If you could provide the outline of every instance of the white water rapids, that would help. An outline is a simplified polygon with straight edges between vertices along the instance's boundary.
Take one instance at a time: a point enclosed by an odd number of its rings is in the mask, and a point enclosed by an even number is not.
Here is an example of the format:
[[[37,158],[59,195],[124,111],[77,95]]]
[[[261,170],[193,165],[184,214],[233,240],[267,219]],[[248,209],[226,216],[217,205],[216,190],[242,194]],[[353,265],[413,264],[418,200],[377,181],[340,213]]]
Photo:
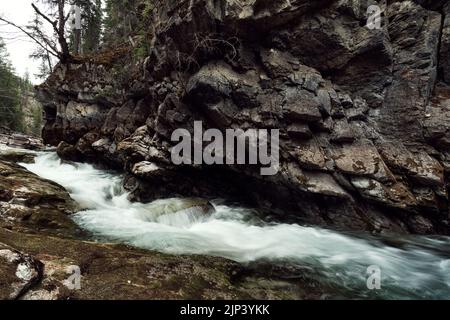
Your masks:
[[[429,238],[416,236],[389,238],[378,238],[363,234],[345,234],[320,228],[283,224],[268,224],[257,219],[252,210],[226,206],[215,202],[216,212],[210,217],[202,219],[195,217],[179,215],[169,221],[152,221],[144,218],[158,205],[162,205],[178,200],[170,199],[151,204],[131,203],[121,187],[121,175],[99,170],[88,164],[65,164],[53,153],[39,153],[35,164],[22,164],[26,168],[42,177],[55,181],[66,188],[83,209],[73,219],[84,229],[89,231],[98,239],[125,243],[138,247],[173,254],[198,254],[224,257],[242,263],[263,261],[272,263],[296,266],[310,270],[318,280],[333,286],[336,290],[347,297],[362,298],[429,298],[450,299],[450,238],[443,237]],[[381,290],[371,292],[367,287],[367,268],[374,265],[381,269]]]

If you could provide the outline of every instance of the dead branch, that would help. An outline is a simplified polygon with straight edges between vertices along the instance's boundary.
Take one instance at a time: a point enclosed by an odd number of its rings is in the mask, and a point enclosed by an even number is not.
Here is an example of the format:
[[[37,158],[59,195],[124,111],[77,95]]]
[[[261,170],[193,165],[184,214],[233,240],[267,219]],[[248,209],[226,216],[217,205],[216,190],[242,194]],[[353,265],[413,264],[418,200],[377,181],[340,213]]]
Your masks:
[[[9,25],[10,25],[16,28],[22,32],[35,42],[38,45],[47,52],[53,56],[57,58],[60,58],[60,54],[57,50],[53,51],[54,49],[50,47],[51,50],[47,49],[49,48],[45,46],[38,40],[29,32],[24,28],[2,17],[0,17],[0,21],[2,21]]]
[[[35,4],[32,3],[31,5],[37,14],[43,18],[53,26],[54,31],[58,34],[59,34],[59,31],[57,27],[57,20],[53,21],[39,10],[39,8],[37,8]]]
[[[65,62],[71,57],[70,52],[65,35],[65,25],[67,20],[65,15],[64,10],[65,1],[60,0],[56,3],[58,3],[58,19],[53,21],[49,17],[42,13],[38,7],[32,3],[31,5],[36,13],[49,23],[51,24],[55,33],[58,37],[58,41],[61,48],[61,51],[59,55],[61,62]]]

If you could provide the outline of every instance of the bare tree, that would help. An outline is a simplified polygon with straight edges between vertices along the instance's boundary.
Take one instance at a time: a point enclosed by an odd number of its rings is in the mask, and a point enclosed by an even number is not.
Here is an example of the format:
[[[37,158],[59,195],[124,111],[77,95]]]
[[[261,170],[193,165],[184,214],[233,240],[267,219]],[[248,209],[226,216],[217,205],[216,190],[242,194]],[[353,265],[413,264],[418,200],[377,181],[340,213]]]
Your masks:
[[[31,24],[27,26],[21,26],[4,17],[0,17],[0,20],[14,27],[24,33],[38,45],[40,53],[46,52],[48,56],[54,56],[64,63],[70,61],[71,56],[66,36],[66,24],[70,16],[70,12],[65,9],[75,1],[63,0],[40,0],[39,2],[46,7],[46,10],[39,8],[37,4],[33,3],[31,4],[36,14],[35,18]],[[50,35],[46,33],[41,21],[49,24],[52,30],[52,34]]]
[[[70,16],[70,13],[65,11],[67,5],[72,4],[67,0],[41,0],[45,3],[50,7],[50,12],[47,14],[41,10],[32,2],[32,6],[36,14],[44,19],[44,21],[48,22],[51,26],[59,44],[59,48],[54,46],[54,44],[42,31],[41,38],[52,50],[56,50],[59,58],[62,63],[67,62],[71,57],[68,43],[66,37],[66,24]]]

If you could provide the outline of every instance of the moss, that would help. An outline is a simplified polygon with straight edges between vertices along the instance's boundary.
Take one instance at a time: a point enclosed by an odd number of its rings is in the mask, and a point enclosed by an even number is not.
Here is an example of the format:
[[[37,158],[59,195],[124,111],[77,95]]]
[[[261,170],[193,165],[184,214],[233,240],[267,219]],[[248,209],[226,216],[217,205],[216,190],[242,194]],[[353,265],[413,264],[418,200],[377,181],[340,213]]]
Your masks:
[[[0,242],[12,246],[18,250],[34,256],[42,261],[45,265],[46,274],[43,281],[35,290],[50,290],[56,286],[60,289],[59,298],[82,299],[234,299],[296,299],[317,296],[320,288],[312,288],[303,281],[292,281],[280,280],[271,275],[252,275],[253,271],[248,270],[249,275],[231,283],[233,271],[245,268],[236,263],[220,258],[193,256],[173,256],[129,247],[121,245],[101,244],[41,235],[24,234],[0,228]],[[65,269],[72,264],[80,266],[82,273],[82,291],[67,291],[62,283],[68,276]]]
[[[11,285],[18,280],[15,275],[16,271],[16,265],[11,263],[5,263],[4,259],[0,257],[0,300],[5,300],[10,298],[10,293],[11,295],[12,291]],[[0,245],[0,250],[2,249]]]

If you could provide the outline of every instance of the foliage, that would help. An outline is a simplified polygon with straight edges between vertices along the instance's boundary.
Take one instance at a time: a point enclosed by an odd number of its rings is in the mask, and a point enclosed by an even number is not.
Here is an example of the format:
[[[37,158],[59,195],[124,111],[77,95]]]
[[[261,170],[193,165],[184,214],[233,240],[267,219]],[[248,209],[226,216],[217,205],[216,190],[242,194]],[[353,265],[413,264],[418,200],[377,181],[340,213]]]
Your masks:
[[[42,115],[43,111],[41,106],[39,104],[32,109],[32,122],[31,131],[30,133],[36,136],[40,136],[41,135],[43,119]]]
[[[4,42],[0,38],[0,125],[5,126],[11,129],[20,131],[23,130],[23,115],[20,108],[20,100],[21,84],[20,78],[15,75],[7,54]]]
[[[53,65],[52,56],[48,52],[48,48],[45,44],[44,47],[36,46],[35,50],[30,54],[30,58],[39,61],[39,73],[34,75],[41,79],[47,78],[49,74],[53,71]],[[31,33],[38,32],[35,30],[39,30],[43,28],[43,24],[40,20],[37,14],[35,14],[34,18],[30,24],[27,28]]]
[[[89,52],[93,52],[99,49],[99,46],[101,42],[102,26],[102,22],[103,12],[101,6],[103,1],[99,0],[95,0],[95,4],[91,4],[88,10],[84,11],[85,26],[85,30],[83,38],[83,52],[87,53]]]
[[[33,85],[29,79],[28,73],[22,78],[17,76],[12,68],[4,42],[0,39],[0,126],[8,128],[13,131],[31,134],[38,136],[40,135],[42,120],[42,107],[34,98],[34,90]]]
[[[104,24],[105,28],[105,41],[109,43],[119,43],[127,41],[129,36],[133,34],[136,30],[139,30],[140,19],[140,15],[139,11],[141,0],[131,0],[127,1],[117,0],[106,0],[106,4]]]
[[[77,5],[80,7],[82,22],[82,35],[81,42],[82,52],[86,54],[91,53],[97,51],[100,47],[102,39],[102,27],[103,17],[102,0],[75,0],[71,3]],[[71,34],[70,37],[71,42],[70,46],[73,48],[74,47],[73,34]]]

